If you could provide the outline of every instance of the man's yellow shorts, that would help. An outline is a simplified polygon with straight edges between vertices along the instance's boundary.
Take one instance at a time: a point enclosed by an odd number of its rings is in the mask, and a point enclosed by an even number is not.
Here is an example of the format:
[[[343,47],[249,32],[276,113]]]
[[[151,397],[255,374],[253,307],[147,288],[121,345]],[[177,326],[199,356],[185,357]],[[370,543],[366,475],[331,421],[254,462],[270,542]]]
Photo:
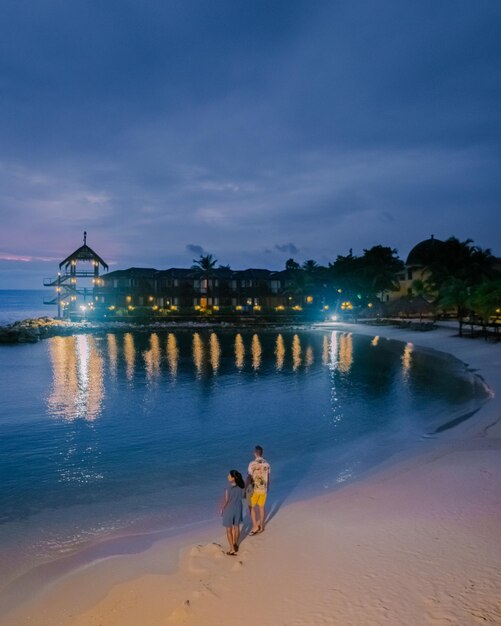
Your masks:
[[[260,506],[264,506],[266,501],[267,494],[265,493],[253,493],[250,499],[250,505],[251,507]]]

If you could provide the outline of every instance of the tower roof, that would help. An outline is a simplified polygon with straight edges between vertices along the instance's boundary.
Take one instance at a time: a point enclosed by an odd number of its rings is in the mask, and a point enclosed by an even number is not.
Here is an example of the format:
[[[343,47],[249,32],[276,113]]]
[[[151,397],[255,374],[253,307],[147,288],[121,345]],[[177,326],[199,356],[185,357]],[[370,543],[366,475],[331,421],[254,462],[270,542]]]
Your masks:
[[[60,270],[63,266],[68,267],[72,261],[85,261],[96,262],[100,264],[106,272],[108,270],[108,266],[104,260],[91,248],[86,243],[87,234],[85,230],[84,235],[84,243],[81,247],[76,250],[60,263],[59,266]]]

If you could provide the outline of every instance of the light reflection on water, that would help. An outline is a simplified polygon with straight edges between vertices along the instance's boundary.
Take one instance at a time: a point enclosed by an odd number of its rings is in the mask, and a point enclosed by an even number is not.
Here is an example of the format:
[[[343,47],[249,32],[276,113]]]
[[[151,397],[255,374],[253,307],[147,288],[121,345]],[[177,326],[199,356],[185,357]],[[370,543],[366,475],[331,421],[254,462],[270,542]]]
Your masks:
[[[103,368],[103,359],[96,345],[95,337],[89,335],[81,335],[77,337],[58,337],[51,341],[50,354],[53,374],[52,385],[47,401],[49,412],[69,420],[80,418],[91,421],[97,418],[100,414],[104,393]]]
[[[132,381],[134,377],[135,367],[135,348],[134,335],[130,332],[124,334],[124,353],[126,365],[126,375],[128,380]]]
[[[258,335],[254,333],[252,340],[251,352],[252,354],[252,365],[254,370],[258,370],[261,365],[262,349],[260,341]]]
[[[167,357],[170,373],[173,379],[175,379],[177,375],[179,354],[176,337],[173,333],[169,333],[167,339]]]
[[[244,366],[245,353],[245,349],[243,339],[241,334],[237,333],[235,340],[235,364],[238,370],[241,370]]]
[[[283,337],[280,333],[277,337],[276,342],[275,352],[276,356],[276,370],[281,371],[284,365],[285,353],[285,349]]]
[[[119,336],[109,333],[105,343],[99,342],[91,335],[53,338],[50,342],[49,352],[52,369],[52,387],[47,399],[48,413],[68,419],[82,418],[92,420],[99,416],[105,391],[104,380],[104,360],[108,362],[108,369],[112,379],[116,379],[124,368],[127,381],[132,382],[136,375],[136,338],[133,333],[127,332],[122,337],[122,350],[119,346]],[[319,363],[333,371],[348,375],[354,363],[353,337],[351,333],[335,331],[323,336],[320,344],[309,343],[303,350],[300,336],[296,333],[284,340],[283,333],[277,333],[274,340],[273,351],[276,373],[284,371],[289,348],[290,364],[292,372],[305,371],[315,365],[315,350],[319,352]],[[197,377],[215,376],[221,368],[222,359],[230,355],[223,352],[220,338],[217,333],[211,332],[205,343],[200,332],[194,332],[191,337],[191,359],[194,364]],[[239,371],[245,368],[245,342],[250,340],[251,368],[258,373],[266,356],[258,333],[244,338],[241,333],[236,333],[233,342],[234,367]],[[148,348],[142,351],[146,380],[149,383],[162,381],[162,340],[157,332],[148,335]],[[167,333],[165,344],[167,368],[171,379],[176,381],[182,356],[176,333]],[[411,370],[414,347],[412,343],[406,343],[403,348],[400,360],[403,380],[407,381]],[[380,343],[377,335],[369,343],[376,349]]]

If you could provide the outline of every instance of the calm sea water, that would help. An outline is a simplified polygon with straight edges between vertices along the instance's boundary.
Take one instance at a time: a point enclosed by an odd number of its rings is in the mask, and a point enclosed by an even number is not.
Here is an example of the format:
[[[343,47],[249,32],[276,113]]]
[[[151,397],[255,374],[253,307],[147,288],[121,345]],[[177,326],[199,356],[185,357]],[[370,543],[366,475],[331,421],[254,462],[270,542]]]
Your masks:
[[[48,290],[0,290],[0,326],[12,323],[18,320],[43,316],[54,316],[56,313],[56,308],[52,306],[43,305],[44,296],[46,299],[52,295]]]
[[[486,398],[482,384],[454,360],[416,350],[409,344],[336,332],[213,332],[209,330],[88,335],[54,338],[33,345],[0,346],[1,391],[0,396],[0,577],[3,585],[32,566],[69,553],[94,540],[126,532],[173,527],[214,518],[228,469],[235,468],[244,473],[254,444],[262,444],[274,471],[270,507],[276,510],[285,499],[308,496],[337,486],[395,454],[414,446],[447,422],[477,408]]]

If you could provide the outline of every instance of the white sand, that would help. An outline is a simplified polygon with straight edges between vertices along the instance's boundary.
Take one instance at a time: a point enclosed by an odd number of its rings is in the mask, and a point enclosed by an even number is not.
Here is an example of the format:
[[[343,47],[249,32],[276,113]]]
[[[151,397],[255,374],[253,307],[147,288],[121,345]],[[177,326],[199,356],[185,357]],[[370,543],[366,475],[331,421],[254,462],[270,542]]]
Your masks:
[[[365,479],[318,498],[282,507],[262,535],[245,538],[238,557],[224,556],[221,546],[225,546],[222,529],[212,527],[178,539],[158,541],[152,548],[137,555],[114,557],[80,569],[62,579],[15,615],[4,618],[4,626],[159,626],[181,624],[208,626],[313,626],[328,625],[385,626],[501,624],[501,399],[501,344],[453,337],[454,330],[440,329],[426,333],[350,325],[350,331],[393,338],[451,353],[480,372],[496,395],[474,418],[441,436],[440,443],[421,456],[398,460]],[[172,560],[172,550],[180,550],[178,572],[169,572],[165,564]]]

